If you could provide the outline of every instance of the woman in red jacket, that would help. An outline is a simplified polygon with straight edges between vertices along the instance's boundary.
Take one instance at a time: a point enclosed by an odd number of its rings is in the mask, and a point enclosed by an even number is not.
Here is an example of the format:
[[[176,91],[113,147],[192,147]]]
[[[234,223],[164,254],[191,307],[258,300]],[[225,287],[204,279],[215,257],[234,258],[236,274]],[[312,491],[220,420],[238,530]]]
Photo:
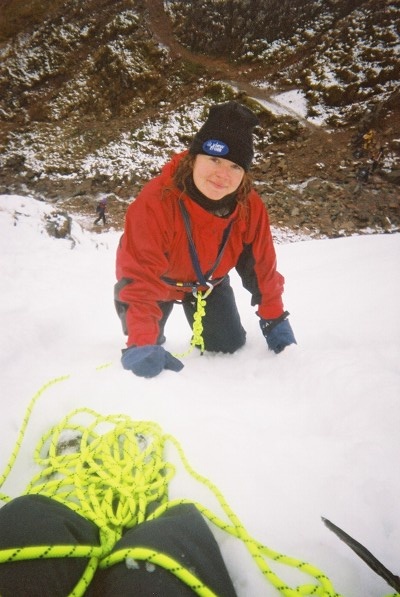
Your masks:
[[[229,270],[236,268],[244,286],[250,293],[269,349],[279,354],[286,346],[296,342],[282,302],[284,279],[276,269],[276,259],[267,211],[261,199],[252,187],[248,172],[254,155],[252,133],[259,120],[252,111],[237,102],[228,102],[211,107],[207,120],[195,136],[189,150],[175,156],[162,170],[161,174],[146,184],[136,199],[127,210],[124,232],[117,252],[117,283],[115,287],[115,304],[128,338],[122,357],[123,367],[140,376],[153,377],[165,368],[179,371],[184,365],[160,345],[165,341],[164,327],[175,303],[181,303],[191,327],[198,316],[199,304],[198,295],[207,301],[202,321],[201,348],[209,351],[233,353],[245,343],[246,332],[242,326],[229,279]]]

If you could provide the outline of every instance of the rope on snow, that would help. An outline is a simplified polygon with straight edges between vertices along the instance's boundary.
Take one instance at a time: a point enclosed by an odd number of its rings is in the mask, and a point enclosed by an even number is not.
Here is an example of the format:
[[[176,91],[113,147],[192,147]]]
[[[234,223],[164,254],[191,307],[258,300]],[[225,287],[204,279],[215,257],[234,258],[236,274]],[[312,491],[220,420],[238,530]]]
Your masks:
[[[113,551],[115,545],[125,529],[158,517],[171,507],[185,503],[194,504],[211,523],[244,543],[266,580],[284,597],[314,596],[323,597],[340,597],[328,577],[313,565],[274,551],[250,536],[217,487],[209,480],[192,469],[179,442],[172,435],[164,434],[157,423],[149,421],[134,421],[125,415],[103,416],[88,408],[81,408],[73,411],[41,438],[34,452],[34,459],[41,468],[28,485],[24,494],[40,494],[58,501],[97,525],[100,531],[100,546],[68,546],[54,545],[0,550],[0,563],[37,558],[84,557],[89,559],[84,573],[69,597],[81,597],[87,589],[98,567],[105,568],[130,558],[148,561],[161,566],[173,573],[202,597],[218,597],[189,571],[165,554],[139,547]],[[175,466],[164,458],[167,442],[175,447],[187,473],[213,493],[226,516],[226,521],[219,518],[210,510],[195,502],[184,499],[168,500],[168,486],[175,473]],[[10,473],[18,455],[33,407],[43,392],[53,385],[68,378],[64,376],[50,381],[35,394],[28,407],[14,449],[0,481],[1,488]],[[306,584],[290,587],[271,569],[267,559],[299,570],[313,579]],[[14,498],[0,493],[0,500],[7,502]],[[147,510],[152,505],[157,507],[150,516]],[[89,420],[83,425],[82,418]]]

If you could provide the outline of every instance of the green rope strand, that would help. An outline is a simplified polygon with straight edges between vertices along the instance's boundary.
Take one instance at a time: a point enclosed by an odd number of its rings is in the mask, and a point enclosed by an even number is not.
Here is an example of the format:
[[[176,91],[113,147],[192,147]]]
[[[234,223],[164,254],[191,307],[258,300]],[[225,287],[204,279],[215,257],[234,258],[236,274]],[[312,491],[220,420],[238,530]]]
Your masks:
[[[202,320],[206,313],[206,300],[212,289],[210,288],[204,293],[201,291],[197,291],[195,296],[196,298],[196,310],[193,317],[192,336],[189,349],[183,353],[174,353],[173,356],[180,358],[188,356],[197,345],[200,349],[201,354],[203,354],[205,349],[203,334],[203,327]]]
[[[210,288],[204,295],[201,291],[197,292],[196,312],[194,314],[194,318],[192,330],[193,332],[191,343],[192,348],[199,346],[202,355],[205,349],[203,335],[203,327],[202,320],[205,315],[206,299],[211,290]]]
[[[211,481],[197,473],[190,465],[179,442],[172,436],[168,434],[167,439],[173,443],[188,474],[207,487],[214,494],[222,509],[232,524],[229,524],[218,518],[215,514],[198,503],[194,504],[204,516],[217,527],[242,541],[249,551],[258,567],[269,582],[285,597],[293,597],[301,595],[315,595],[326,597],[341,597],[335,590],[331,582],[319,569],[312,565],[294,558],[276,552],[265,546],[250,536],[236,515],[229,506],[226,500],[220,491]],[[293,568],[297,568],[308,575],[313,577],[319,585],[307,585],[291,588],[273,572],[266,561],[265,557]],[[178,500],[161,506],[148,518],[157,517],[170,507],[179,503],[186,503],[188,500]]]
[[[13,467],[18,456],[33,409],[38,400],[47,389],[56,384],[69,378],[71,376],[67,375],[52,379],[41,387],[32,398],[26,410],[24,418],[13,450],[4,471],[0,477],[0,488],[3,486],[9,475]],[[13,499],[11,496],[0,492],[0,500],[7,503]]]
[[[95,556],[90,559],[87,565],[85,570],[75,586],[70,593],[68,597],[83,597],[86,593],[91,583],[98,568],[98,557]]]
[[[101,556],[102,548],[98,546],[74,545],[52,545],[50,546],[32,546],[21,548],[16,548],[2,549],[0,552],[0,563],[21,561],[24,560],[58,558],[83,558],[94,557],[98,558]]]
[[[76,409],[47,433],[37,445],[34,455],[35,462],[43,468],[31,481],[26,490],[26,494],[41,494],[61,502],[98,526],[102,534],[102,544],[112,546],[120,537],[124,528],[130,528],[145,521],[147,507],[154,501],[163,503],[167,498],[168,484],[174,473],[173,467],[165,463],[163,456],[164,446],[162,431],[155,422],[135,422],[123,414],[104,417],[89,409]],[[70,453],[59,453],[59,448],[68,436],[72,437],[71,444],[75,443]],[[93,422],[83,427],[73,421],[78,416],[89,415]]]

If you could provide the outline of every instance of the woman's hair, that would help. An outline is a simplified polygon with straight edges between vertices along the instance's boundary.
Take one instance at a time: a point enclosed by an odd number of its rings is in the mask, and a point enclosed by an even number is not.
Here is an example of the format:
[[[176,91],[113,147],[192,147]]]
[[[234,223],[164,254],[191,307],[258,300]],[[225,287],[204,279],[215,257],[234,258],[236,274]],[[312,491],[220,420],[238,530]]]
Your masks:
[[[186,180],[192,173],[196,156],[194,155],[188,154],[182,158],[173,177],[173,181],[178,188],[186,192]],[[252,187],[252,179],[248,172],[245,172],[242,181],[237,190],[237,201],[241,206],[245,206],[247,198]]]

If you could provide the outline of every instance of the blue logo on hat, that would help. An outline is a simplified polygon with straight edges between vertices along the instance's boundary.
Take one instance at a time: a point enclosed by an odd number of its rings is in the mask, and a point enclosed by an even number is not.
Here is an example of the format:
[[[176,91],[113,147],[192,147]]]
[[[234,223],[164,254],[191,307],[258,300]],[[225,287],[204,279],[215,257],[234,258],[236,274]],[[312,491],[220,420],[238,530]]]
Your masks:
[[[203,142],[202,148],[206,154],[214,156],[223,156],[229,154],[229,147],[224,142],[217,140],[211,139]]]

